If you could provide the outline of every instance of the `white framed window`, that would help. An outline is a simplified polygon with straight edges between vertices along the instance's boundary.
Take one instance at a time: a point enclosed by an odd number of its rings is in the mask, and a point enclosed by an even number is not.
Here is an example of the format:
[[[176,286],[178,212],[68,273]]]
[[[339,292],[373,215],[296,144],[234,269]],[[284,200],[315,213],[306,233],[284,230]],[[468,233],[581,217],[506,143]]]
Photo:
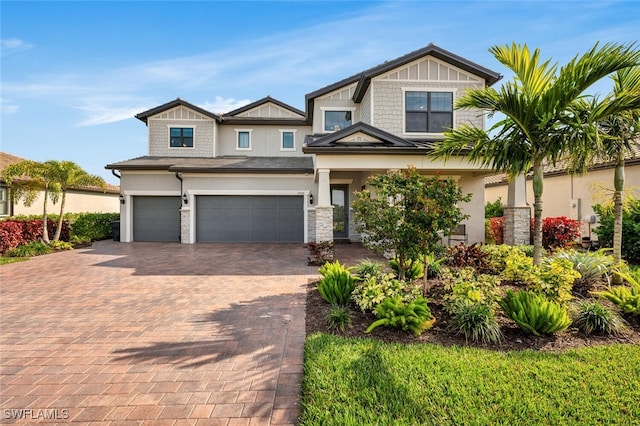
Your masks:
[[[251,139],[252,129],[235,129],[236,135],[236,150],[243,150],[248,151],[252,150]]]
[[[4,187],[0,188],[0,216],[8,216],[10,212],[9,211],[8,188]]]
[[[338,131],[350,126],[353,124],[353,116],[356,108],[346,107],[327,107],[321,108],[322,112],[322,127],[323,131],[328,133]]]
[[[189,127],[169,126],[169,148],[194,148],[194,139],[195,127]]]
[[[424,134],[441,133],[453,127],[453,107],[454,91],[450,90],[442,89],[435,90],[431,89],[409,88],[403,88],[404,121],[403,128],[405,134]]]
[[[296,151],[295,141],[296,129],[280,129],[281,139],[280,137],[281,143],[280,151]]]

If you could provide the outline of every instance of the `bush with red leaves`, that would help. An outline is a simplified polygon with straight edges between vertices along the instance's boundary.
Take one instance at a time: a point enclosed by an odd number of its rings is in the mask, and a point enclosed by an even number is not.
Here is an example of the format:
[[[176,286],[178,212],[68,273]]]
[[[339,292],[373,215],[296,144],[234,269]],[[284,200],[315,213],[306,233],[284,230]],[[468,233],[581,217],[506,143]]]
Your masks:
[[[505,219],[504,217],[492,217],[490,220],[490,229],[493,239],[494,243],[498,245],[504,243],[503,227]]]
[[[575,220],[562,216],[558,217],[548,217],[543,219],[542,228],[542,243],[544,248],[548,250],[551,249],[568,247],[576,241],[581,236],[580,227],[580,221]],[[531,234],[533,240],[534,219],[531,219]]]

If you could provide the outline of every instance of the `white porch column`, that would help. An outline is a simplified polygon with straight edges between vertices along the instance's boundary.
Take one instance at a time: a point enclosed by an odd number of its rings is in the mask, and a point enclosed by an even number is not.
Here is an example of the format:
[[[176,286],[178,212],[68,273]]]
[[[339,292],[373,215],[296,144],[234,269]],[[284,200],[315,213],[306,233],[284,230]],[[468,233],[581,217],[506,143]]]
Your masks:
[[[507,205],[504,210],[505,221],[503,227],[504,243],[509,245],[530,244],[530,228],[531,210],[526,201],[526,182],[525,175],[521,174],[509,181]]]
[[[330,181],[330,169],[318,169],[318,200],[316,208],[315,223],[316,230],[315,235],[316,242],[329,241],[333,241],[333,207],[331,204]]]

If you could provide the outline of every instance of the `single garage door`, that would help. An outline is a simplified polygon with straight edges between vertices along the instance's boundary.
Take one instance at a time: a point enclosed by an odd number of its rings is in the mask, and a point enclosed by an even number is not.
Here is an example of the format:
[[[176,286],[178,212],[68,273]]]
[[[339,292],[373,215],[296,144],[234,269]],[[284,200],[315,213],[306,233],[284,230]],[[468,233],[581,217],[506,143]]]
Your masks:
[[[198,196],[196,200],[196,241],[201,242],[302,242],[304,238],[304,209],[302,196]]]
[[[180,197],[160,196],[133,196],[133,241],[180,241],[180,215],[181,201]]]

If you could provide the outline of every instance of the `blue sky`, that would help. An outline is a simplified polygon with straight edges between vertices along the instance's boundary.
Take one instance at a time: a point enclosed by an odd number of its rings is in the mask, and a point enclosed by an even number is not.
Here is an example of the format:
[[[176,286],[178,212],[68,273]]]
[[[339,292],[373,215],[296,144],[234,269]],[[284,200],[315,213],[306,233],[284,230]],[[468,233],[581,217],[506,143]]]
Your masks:
[[[504,75],[506,81],[511,75],[488,53],[488,47],[515,42],[541,49],[542,56],[562,64],[591,47],[596,42],[630,42],[640,40],[640,2],[634,1],[534,1],[414,1],[372,2],[324,1],[320,2],[126,1],[42,2],[1,0],[0,5],[1,27],[1,80],[0,85],[1,151],[42,162],[50,159],[74,161],[90,173],[102,175],[111,184],[119,181],[103,168],[107,164],[147,154],[146,126],[133,115],[179,97],[214,112],[226,112],[268,95],[303,110],[305,94],[370,67],[432,43]],[[592,90],[605,94],[611,86],[603,82]]]

